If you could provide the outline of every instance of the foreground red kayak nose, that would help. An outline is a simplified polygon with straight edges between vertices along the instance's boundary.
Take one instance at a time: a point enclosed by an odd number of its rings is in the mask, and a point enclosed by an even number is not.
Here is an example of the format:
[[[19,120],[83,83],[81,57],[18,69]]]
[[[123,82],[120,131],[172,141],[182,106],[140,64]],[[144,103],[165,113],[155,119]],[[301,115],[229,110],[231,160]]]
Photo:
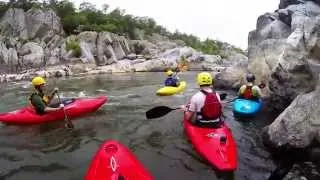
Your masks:
[[[151,175],[143,166],[137,159],[134,155],[128,148],[116,141],[111,140],[105,142],[100,148],[95,155],[88,170],[86,177],[85,175],[85,180],[153,180],[153,177]]]

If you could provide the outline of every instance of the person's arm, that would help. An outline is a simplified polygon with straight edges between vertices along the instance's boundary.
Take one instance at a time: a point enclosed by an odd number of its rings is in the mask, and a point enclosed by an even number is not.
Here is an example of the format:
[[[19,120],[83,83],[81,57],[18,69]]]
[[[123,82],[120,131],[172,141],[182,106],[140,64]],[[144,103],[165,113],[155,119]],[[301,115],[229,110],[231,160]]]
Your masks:
[[[258,98],[260,98],[262,95],[260,88],[258,86],[254,86],[253,88],[255,92],[254,95]]]
[[[31,100],[33,105],[38,113],[42,114],[46,112],[51,112],[56,111],[61,109],[61,107],[57,108],[55,108],[47,107],[43,101],[42,100],[40,96],[34,95],[36,96],[33,96]]]
[[[59,108],[53,108],[46,106],[44,110],[44,112],[52,112],[57,111],[62,109],[63,107],[60,106]]]
[[[54,95],[56,94],[59,89],[56,87],[57,88],[53,88],[55,89],[50,93],[49,100],[53,99]]]
[[[238,96],[242,96],[244,91],[244,89],[247,87],[244,85],[242,85],[239,90],[238,92]]]
[[[181,106],[183,111],[184,111],[185,115],[185,118],[189,121],[191,121],[194,116],[197,109],[197,105],[194,97],[192,97],[189,104],[187,106],[183,105]]]

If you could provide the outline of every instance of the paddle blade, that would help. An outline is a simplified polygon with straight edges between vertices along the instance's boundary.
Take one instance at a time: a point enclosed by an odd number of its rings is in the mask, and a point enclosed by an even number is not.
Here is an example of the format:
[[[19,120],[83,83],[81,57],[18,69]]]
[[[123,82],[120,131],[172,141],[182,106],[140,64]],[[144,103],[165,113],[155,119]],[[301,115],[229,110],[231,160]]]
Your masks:
[[[173,110],[176,110],[166,106],[159,106],[154,108],[153,108],[147,111],[146,114],[147,119],[151,119],[160,117],[165,115]]]

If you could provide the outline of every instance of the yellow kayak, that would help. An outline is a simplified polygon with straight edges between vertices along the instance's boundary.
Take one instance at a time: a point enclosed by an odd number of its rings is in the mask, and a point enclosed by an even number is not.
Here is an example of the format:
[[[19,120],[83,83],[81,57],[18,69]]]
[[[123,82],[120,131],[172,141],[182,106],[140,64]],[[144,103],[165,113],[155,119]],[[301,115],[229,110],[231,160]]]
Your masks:
[[[187,83],[185,81],[181,81],[179,86],[178,87],[166,86],[160,89],[156,92],[157,95],[162,96],[168,96],[173,95],[177,93],[182,92],[185,88]]]

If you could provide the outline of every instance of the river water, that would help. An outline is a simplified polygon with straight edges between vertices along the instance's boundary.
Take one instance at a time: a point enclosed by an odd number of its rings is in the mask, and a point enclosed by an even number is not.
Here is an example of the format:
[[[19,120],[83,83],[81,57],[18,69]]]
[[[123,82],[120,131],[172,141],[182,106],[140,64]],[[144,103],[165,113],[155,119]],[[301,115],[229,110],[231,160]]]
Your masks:
[[[182,126],[182,112],[176,111],[170,113],[163,117],[157,119],[147,120],[144,113],[151,108],[160,105],[173,106],[183,104],[198,90],[195,81],[196,72],[186,72],[181,74],[179,78],[188,81],[186,91],[182,94],[166,97],[159,97],[155,95],[156,90],[160,88],[165,77],[164,73],[136,73],[110,74],[94,76],[83,76],[48,80],[49,88],[56,86],[60,87],[60,96],[69,97],[107,95],[108,101],[98,111],[73,121],[76,129],[70,132],[63,127],[63,122],[29,126],[14,126],[0,125],[0,179],[13,180],[29,179],[36,180],[54,180],[58,179],[65,180],[78,180],[83,179],[93,156],[103,141],[110,139],[116,139],[131,149],[136,156],[157,180],[174,180],[178,179],[189,180],[209,180],[224,179],[247,180],[264,180],[268,178],[275,165],[271,159],[271,155],[263,148],[260,137],[261,129],[272,122],[272,114],[263,111],[254,119],[246,121],[235,121],[232,113],[231,103],[225,104],[224,109],[227,117],[226,121],[232,130],[238,147],[238,168],[233,177],[217,173],[198,156],[186,138]],[[0,84],[0,112],[4,112],[24,106],[27,102],[26,100],[32,89],[28,82]],[[234,98],[236,92],[219,90],[228,93],[226,101]]]

